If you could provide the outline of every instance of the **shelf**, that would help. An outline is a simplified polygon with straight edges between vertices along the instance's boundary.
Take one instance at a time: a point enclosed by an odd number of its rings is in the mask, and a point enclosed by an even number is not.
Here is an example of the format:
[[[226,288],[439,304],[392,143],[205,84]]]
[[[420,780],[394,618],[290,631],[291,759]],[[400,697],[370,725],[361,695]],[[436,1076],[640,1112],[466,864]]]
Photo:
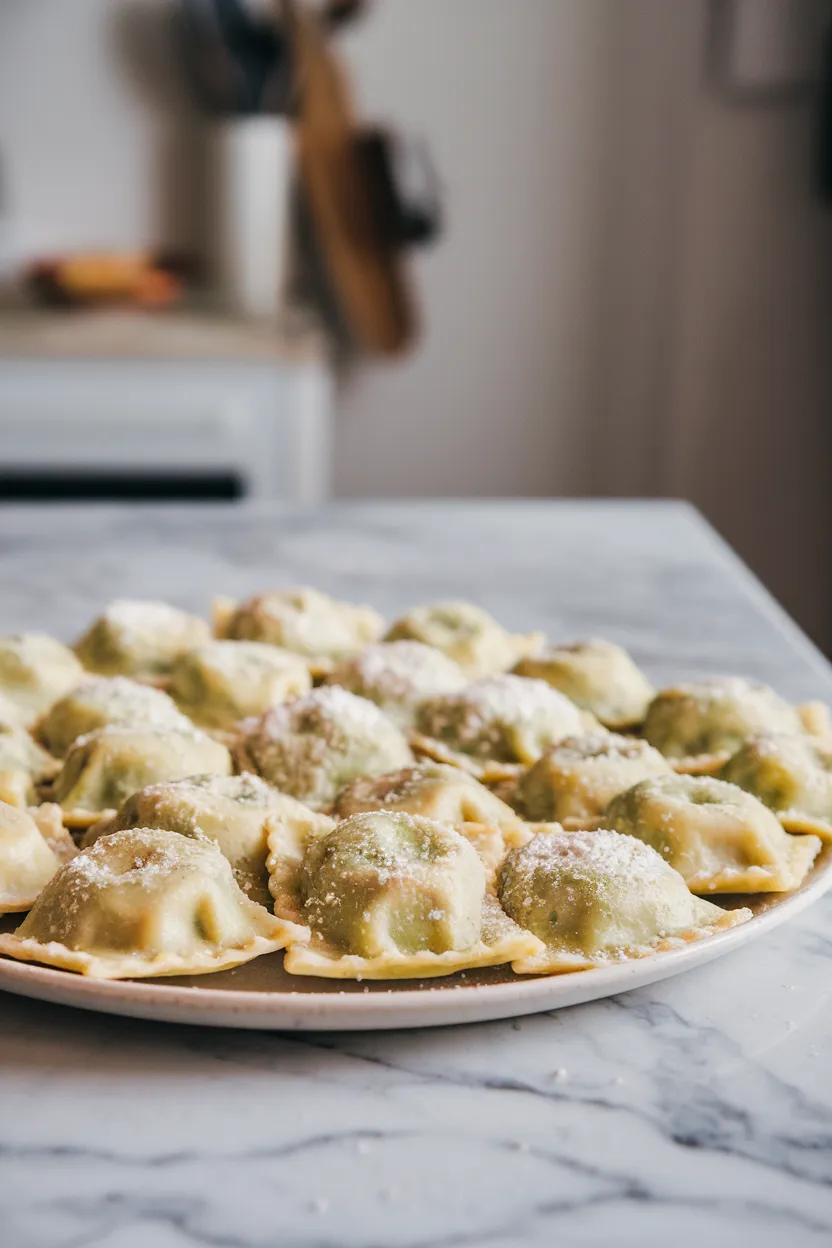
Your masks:
[[[158,312],[146,312],[132,309],[80,310],[55,310],[17,307],[0,309],[0,360],[85,360],[167,360],[303,364],[327,362],[327,341],[319,329],[306,325],[289,326],[240,319],[210,311],[193,309]]]

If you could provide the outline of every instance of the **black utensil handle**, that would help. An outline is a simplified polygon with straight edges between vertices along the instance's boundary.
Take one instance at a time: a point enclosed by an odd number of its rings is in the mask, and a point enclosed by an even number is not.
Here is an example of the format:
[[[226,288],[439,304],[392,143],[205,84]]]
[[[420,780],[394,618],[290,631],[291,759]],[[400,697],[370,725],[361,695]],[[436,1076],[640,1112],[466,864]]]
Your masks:
[[[218,23],[223,40],[230,54],[238,65],[243,84],[243,111],[253,113],[260,111],[267,81],[274,68],[277,57],[278,41],[277,33],[271,23],[255,21],[237,0],[213,0]]]
[[[380,128],[366,128],[356,138],[363,169],[371,190],[376,234],[390,247],[399,248],[425,245],[438,237],[444,227],[440,184],[432,159],[424,143],[392,134]]]

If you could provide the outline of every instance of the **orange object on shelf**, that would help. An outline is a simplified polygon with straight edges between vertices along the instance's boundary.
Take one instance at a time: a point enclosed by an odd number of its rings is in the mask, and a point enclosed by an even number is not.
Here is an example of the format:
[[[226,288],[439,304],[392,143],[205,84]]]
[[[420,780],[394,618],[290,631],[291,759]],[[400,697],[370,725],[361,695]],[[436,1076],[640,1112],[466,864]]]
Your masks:
[[[36,262],[29,271],[28,282],[37,295],[46,303],[70,306],[109,303],[124,303],[145,306],[168,306],[178,301],[184,292],[181,262],[168,262],[150,252],[124,253],[90,252]]]

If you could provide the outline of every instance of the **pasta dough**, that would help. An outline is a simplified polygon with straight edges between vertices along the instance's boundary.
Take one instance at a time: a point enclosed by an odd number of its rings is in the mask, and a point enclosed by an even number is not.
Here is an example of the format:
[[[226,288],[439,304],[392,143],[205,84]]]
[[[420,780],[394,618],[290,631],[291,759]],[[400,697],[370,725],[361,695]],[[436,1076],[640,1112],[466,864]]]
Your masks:
[[[514,670],[517,675],[543,680],[561,692],[580,708],[590,712],[604,725],[612,729],[621,729],[636,726],[643,722],[654,691],[644,675],[623,648],[601,639],[576,644],[549,647],[520,660]]]
[[[457,663],[470,680],[506,671],[523,655],[532,652],[543,643],[543,633],[520,636],[510,634],[487,612],[478,606],[460,601],[447,601],[414,608],[396,620],[386,634],[385,641],[413,640],[440,650]]]
[[[307,663],[299,656],[276,646],[255,642],[216,640],[194,649],[176,661],[172,670],[169,692],[180,709],[196,722],[207,728],[230,729],[242,719],[261,714],[277,703],[310,691],[311,677]]]
[[[79,683],[84,677],[84,670],[70,649],[50,636],[37,633],[22,633],[0,637],[0,693],[4,706],[3,718],[28,726],[32,725],[56,700]]]
[[[152,601],[118,600],[111,603],[74,646],[75,653],[87,670],[106,676],[122,675],[145,679],[153,679],[166,675],[177,658],[210,638],[210,628],[205,620],[164,603]]]
[[[691,894],[681,876],[655,850],[627,834],[603,831],[536,835],[528,844],[509,853],[500,873],[499,896],[505,910],[517,923],[539,937],[543,950],[512,963],[515,972],[543,974],[583,970],[663,951],[679,943],[706,936],[751,918],[750,910],[726,911]]]
[[[170,831],[135,828],[103,837],[56,873],[14,935],[0,935],[0,952],[22,960],[39,962],[103,979],[206,973],[237,965],[261,954],[284,948],[290,940],[305,937],[309,932],[276,917],[246,897],[234,881],[230,865],[212,841],[189,838]]]
[[[660,691],[648,709],[643,731],[647,741],[685,770],[717,770],[748,736],[769,731],[797,734],[803,731],[799,713],[767,686],[738,677],[720,677],[676,686]]]
[[[215,842],[231,864],[237,883],[251,899],[271,908],[272,904],[266,860],[268,853],[267,839],[271,817],[294,813],[299,804],[275,790],[258,777],[245,773],[239,776],[201,775],[146,786],[128,798],[116,815],[91,827],[84,841],[84,847],[113,832],[138,827],[166,829],[191,837],[204,836]]]
[[[316,808],[331,806],[340,789],[360,775],[378,775],[413,762],[412,754],[404,737],[376,705],[337,686],[324,686],[269,711],[260,718],[245,724],[236,751],[239,768],[253,771],[282,791]]]
[[[606,814],[606,826],[631,835],[650,845],[682,875],[692,892],[718,893],[785,892],[800,884],[820,849],[820,841],[814,836],[788,836],[774,815],[755,798],[733,785],[713,778],[672,775],[645,780],[613,799]]]
[[[232,771],[231,757],[227,748],[191,726],[186,730],[156,730],[146,727],[127,728],[110,726],[83,736],[74,743],[53,786],[52,797],[63,809],[68,822],[82,826],[90,825],[105,811],[118,809],[129,796],[147,785],[205,773],[228,775]]]
[[[26,717],[20,706],[16,705],[0,688],[0,723],[12,726],[22,726]]]
[[[777,814],[780,821],[788,831],[815,833],[825,840],[832,840],[832,746],[810,738],[773,734],[764,734],[749,739],[725,765],[720,777],[752,794]]]
[[[466,967],[497,964],[537,947],[501,914],[494,900],[486,897],[486,871],[473,847],[460,832],[439,822],[401,812],[374,812],[355,816],[338,824],[329,834],[310,840],[299,871],[298,889],[313,936],[309,944],[297,944],[284,963],[289,973],[348,978],[396,978],[447,974]]]
[[[235,640],[256,641],[275,645],[304,656],[313,668],[325,670],[335,661],[357,652],[380,637],[384,626],[382,618],[371,608],[339,602],[314,589],[303,587],[268,592],[255,596],[240,604],[219,600],[214,604],[217,636]]]
[[[61,861],[31,816],[25,811],[0,802],[0,914],[29,910],[44,887],[61,866]]]
[[[88,677],[68,694],[54,704],[38,726],[38,737],[54,756],[63,757],[77,738],[108,726],[121,727],[146,726],[154,730],[191,728],[190,722],[177,708],[173,701],[162,691],[124,677]]]
[[[519,807],[531,821],[558,821],[569,827],[584,828],[593,826],[601,819],[614,796],[642,779],[671,772],[670,765],[663,756],[644,741],[604,732],[565,738],[545,753],[523,777],[518,785],[517,796]]]
[[[414,641],[401,640],[368,646],[359,655],[340,661],[325,679],[325,683],[341,686],[376,703],[400,727],[412,726],[418,704],[425,698],[461,690],[467,682],[459,665],[441,651]]]
[[[22,808],[37,801],[36,785],[53,778],[60,769],[60,763],[39,746],[24,728],[0,722],[0,799]]]
[[[417,718],[418,737],[415,741],[420,750],[444,761],[454,761],[454,753],[480,760],[531,765],[549,748],[564,736],[578,734],[585,728],[585,720],[581,712],[565,697],[544,682],[511,675],[500,675],[474,683],[459,693],[426,700],[421,706]],[[431,739],[452,752],[444,758],[442,750],[431,750]]]

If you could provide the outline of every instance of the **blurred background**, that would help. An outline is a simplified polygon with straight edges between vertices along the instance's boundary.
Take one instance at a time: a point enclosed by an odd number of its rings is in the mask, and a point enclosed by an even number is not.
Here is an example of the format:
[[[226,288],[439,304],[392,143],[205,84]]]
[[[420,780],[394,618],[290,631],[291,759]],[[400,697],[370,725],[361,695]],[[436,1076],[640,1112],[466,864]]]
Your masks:
[[[114,497],[198,499],[456,496],[680,496],[697,504],[820,644],[832,648],[828,434],[832,409],[832,153],[830,4],[820,0],[379,0],[369,4],[196,0],[0,0],[0,497],[7,501]]]

